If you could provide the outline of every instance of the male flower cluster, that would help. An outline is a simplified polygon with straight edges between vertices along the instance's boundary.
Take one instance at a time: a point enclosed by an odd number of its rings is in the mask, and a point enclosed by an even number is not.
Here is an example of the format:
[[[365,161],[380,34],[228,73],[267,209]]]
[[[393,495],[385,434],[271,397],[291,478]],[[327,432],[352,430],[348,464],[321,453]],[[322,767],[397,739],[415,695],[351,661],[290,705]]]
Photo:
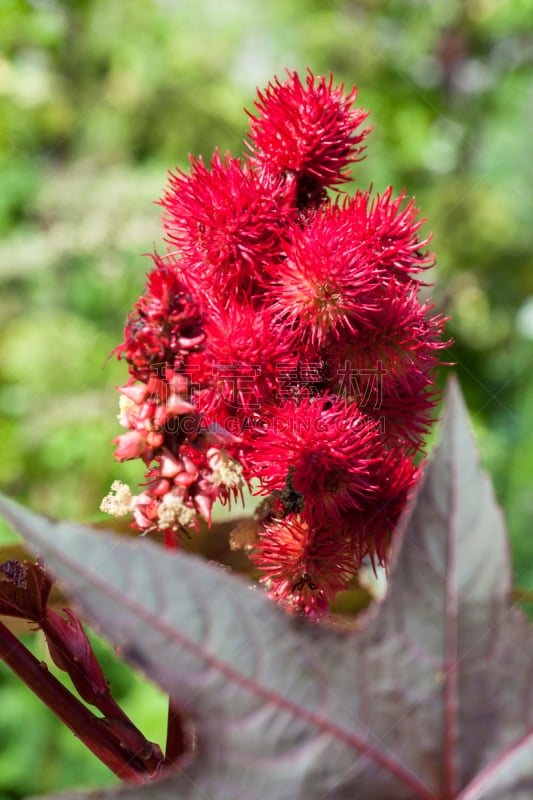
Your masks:
[[[364,557],[385,563],[392,531],[419,472],[413,459],[421,451],[437,397],[433,375],[442,347],[443,320],[418,300],[419,276],[433,263],[419,234],[418,210],[388,189],[374,197],[368,192],[341,195],[338,188],[348,181],[348,166],[359,159],[368,130],[360,128],[369,113],[355,107],[356,89],[349,93],[309,73],[303,83],[295,72],[283,82],[277,80],[257,95],[255,115],[250,114],[249,153],[243,160],[215,154],[209,165],[192,158],[190,172],[173,172],[161,201],[168,253],[156,257],[144,291],[127,322],[124,340],[116,352],[128,362],[130,378],[121,391],[120,422],[128,431],[117,438],[116,459],[142,458],[148,470],[145,488],[137,497],[117,481],[101,507],[113,514],[131,511],[138,531],[163,530],[168,544],[176,544],[179,532],[197,524],[198,514],[209,520],[213,503],[237,498],[246,483],[266,498],[256,511],[250,550],[272,597],[287,607],[316,618],[326,613],[337,592],[348,587]]]

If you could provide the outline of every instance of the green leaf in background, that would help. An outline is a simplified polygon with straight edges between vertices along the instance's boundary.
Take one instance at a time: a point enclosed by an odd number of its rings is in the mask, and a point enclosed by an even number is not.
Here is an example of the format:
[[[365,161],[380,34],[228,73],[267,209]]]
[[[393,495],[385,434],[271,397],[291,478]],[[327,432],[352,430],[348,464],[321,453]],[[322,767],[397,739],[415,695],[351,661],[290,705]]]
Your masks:
[[[20,541],[20,537],[15,534],[12,527],[2,518],[0,517],[0,545],[16,543]]]

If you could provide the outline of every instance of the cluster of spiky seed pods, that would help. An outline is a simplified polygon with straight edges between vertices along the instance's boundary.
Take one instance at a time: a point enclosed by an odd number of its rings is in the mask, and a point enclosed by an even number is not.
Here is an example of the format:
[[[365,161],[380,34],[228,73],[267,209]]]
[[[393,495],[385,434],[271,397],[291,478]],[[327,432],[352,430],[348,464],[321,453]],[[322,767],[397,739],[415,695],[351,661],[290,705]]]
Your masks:
[[[419,275],[431,265],[414,204],[388,190],[374,197],[359,190],[353,197],[339,190],[349,179],[348,165],[361,158],[367,112],[353,107],[357,95],[309,73],[303,83],[295,72],[259,93],[248,136],[249,154],[242,160],[216,154],[209,165],[191,158],[191,171],[171,173],[167,190],[161,200],[168,253],[156,256],[143,293],[126,323],[124,340],[116,351],[129,365],[130,380],[121,389],[120,423],[129,431],[117,438],[116,459],[142,458],[148,470],[144,491],[135,496],[118,481],[101,507],[113,514],[132,512],[138,531],[163,530],[169,546],[201,516],[209,521],[213,503],[237,498],[247,484],[267,498],[256,511],[249,548],[272,597],[288,607],[313,617],[324,615],[337,592],[348,587],[365,556],[380,564],[386,560],[391,534],[418,474],[414,456],[421,451],[438,395],[433,374],[441,355],[444,320],[418,299]]]

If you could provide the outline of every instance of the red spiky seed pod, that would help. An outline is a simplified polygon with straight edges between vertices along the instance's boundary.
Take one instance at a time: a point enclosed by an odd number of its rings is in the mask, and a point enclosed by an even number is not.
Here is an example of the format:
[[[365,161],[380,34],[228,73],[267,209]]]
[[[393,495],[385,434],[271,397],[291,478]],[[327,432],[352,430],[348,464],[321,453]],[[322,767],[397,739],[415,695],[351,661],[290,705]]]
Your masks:
[[[265,272],[273,262],[279,261],[281,217],[281,210],[277,198],[247,166],[242,167],[240,159],[232,159],[227,154],[223,161],[217,151],[208,169],[201,158],[191,160],[191,168],[189,176],[182,172],[170,173],[169,187],[160,202],[164,209],[163,219],[167,234],[167,241],[186,261],[187,278],[197,292],[215,293],[219,301],[235,296],[249,296],[259,289]]]
[[[296,223],[288,228],[285,249],[286,261],[271,289],[275,298],[274,308],[279,318],[292,325],[299,332],[302,341],[320,347],[330,340],[335,340],[347,335],[353,335],[361,325],[367,324],[369,312],[378,309],[381,290],[380,274],[354,235],[349,218],[336,206],[330,206],[320,212],[304,227]]]
[[[369,130],[357,130],[370,112],[353,108],[357,94],[356,88],[346,95],[343,86],[334,87],[332,75],[327,83],[324,77],[315,78],[309,70],[304,86],[297,74],[288,72],[288,79],[282,83],[276,78],[263,92],[259,92],[256,102],[257,116],[249,114],[251,131],[249,135],[252,165],[268,178],[284,178],[291,187],[295,205],[301,208],[323,199],[325,189],[339,185],[348,180],[347,166],[361,157],[362,143]]]
[[[358,508],[363,497],[371,495],[375,488],[370,477],[370,465],[383,456],[382,444],[378,429],[356,407],[332,395],[311,396],[303,390],[296,400],[288,400],[280,408],[266,410],[264,427],[258,430],[251,444],[248,459],[250,465],[249,476],[259,479],[264,492],[284,489],[289,475],[295,492],[302,496],[304,509],[323,524],[333,519],[339,522],[347,508]]]
[[[264,575],[263,582],[267,585],[270,596],[297,613],[316,619],[328,613],[330,603],[338,592],[348,587],[356,572],[356,563],[349,538],[339,536],[337,530],[312,525],[299,515],[294,515],[286,519],[275,519],[265,526],[251,559],[261,568]]]

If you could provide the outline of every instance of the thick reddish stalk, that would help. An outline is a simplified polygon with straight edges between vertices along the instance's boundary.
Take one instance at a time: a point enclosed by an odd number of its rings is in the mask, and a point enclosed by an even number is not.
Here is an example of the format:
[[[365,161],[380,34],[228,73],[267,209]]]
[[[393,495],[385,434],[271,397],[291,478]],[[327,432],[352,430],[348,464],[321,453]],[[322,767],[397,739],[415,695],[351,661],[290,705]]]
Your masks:
[[[178,760],[187,751],[187,743],[184,730],[183,719],[180,707],[169,697],[167,733],[167,737],[165,755],[165,762],[168,766],[176,764]]]
[[[53,644],[55,651],[61,654],[63,661],[63,667],[69,674],[81,697],[94,706],[106,717],[106,724],[124,747],[141,758],[146,772],[151,776],[155,776],[161,767],[163,757],[159,747],[146,739],[112,697],[108,687],[103,691],[96,691],[86,694],[81,691],[75,678],[88,681],[85,688],[91,688],[89,678],[82,665],[69,651],[57,630],[49,621],[49,615],[45,615],[39,624],[47,639],[48,645]]]
[[[96,716],[78,700],[50,673],[45,665],[37,660],[21,642],[0,621],[0,657],[6,664],[62,721],[105,765],[121,779],[137,783],[144,783],[150,778],[143,760],[129,753],[107,728],[105,722]]]
[[[167,731],[167,738],[165,752],[165,764],[170,765],[175,764],[179,758],[187,750],[182,716],[180,707],[169,696]],[[178,540],[176,534],[171,530],[165,529],[164,534],[164,544],[167,549],[174,550],[178,549]]]

